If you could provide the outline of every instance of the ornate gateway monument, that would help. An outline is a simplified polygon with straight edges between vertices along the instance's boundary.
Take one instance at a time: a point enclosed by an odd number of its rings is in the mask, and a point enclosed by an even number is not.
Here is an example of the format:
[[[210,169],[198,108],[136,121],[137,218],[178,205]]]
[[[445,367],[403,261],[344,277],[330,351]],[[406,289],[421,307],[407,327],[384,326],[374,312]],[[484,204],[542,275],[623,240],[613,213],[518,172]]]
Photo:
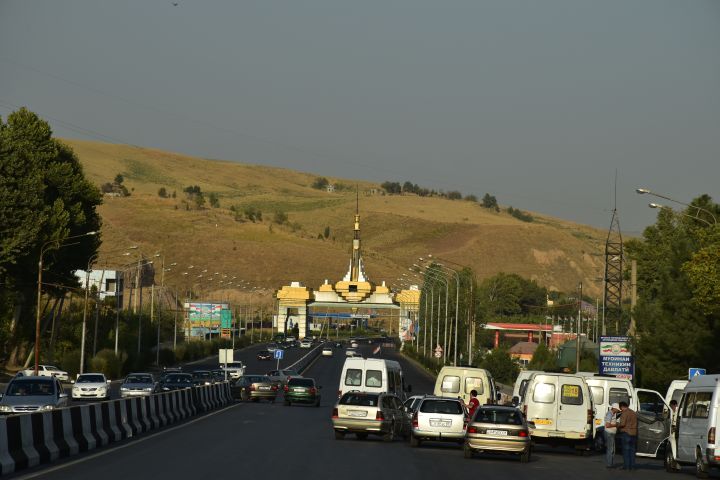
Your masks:
[[[360,215],[356,209],[352,253],[349,268],[344,278],[333,285],[327,281],[316,290],[303,286],[299,281],[294,281],[276,291],[277,305],[276,323],[278,332],[289,332],[297,325],[301,339],[306,336],[310,329],[319,330],[326,334],[330,328],[339,328],[341,324],[351,327],[381,326],[388,330],[388,334],[397,334],[403,342],[413,340],[420,296],[420,291],[415,287],[396,293],[391,292],[384,282],[380,285],[376,285],[370,281],[365,272],[361,252],[360,227]]]

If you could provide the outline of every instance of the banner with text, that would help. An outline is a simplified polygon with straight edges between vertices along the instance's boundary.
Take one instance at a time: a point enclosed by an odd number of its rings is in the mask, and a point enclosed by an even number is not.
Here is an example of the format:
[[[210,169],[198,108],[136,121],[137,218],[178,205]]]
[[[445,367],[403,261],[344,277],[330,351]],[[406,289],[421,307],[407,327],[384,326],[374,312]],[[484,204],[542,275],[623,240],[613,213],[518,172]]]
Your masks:
[[[630,338],[625,336],[601,336],[599,344],[599,373],[606,375],[613,375],[620,378],[632,379],[634,372],[634,359],[630,347]]]

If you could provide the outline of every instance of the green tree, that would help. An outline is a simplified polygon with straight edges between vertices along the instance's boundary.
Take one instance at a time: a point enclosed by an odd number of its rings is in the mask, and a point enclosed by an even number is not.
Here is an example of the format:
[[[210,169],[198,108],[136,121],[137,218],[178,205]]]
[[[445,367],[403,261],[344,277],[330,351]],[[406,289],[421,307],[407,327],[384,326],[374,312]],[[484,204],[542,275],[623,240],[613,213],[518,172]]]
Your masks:
[[[329,182],[327,178],[323,177],[318,177],[313,181],[312,186],[312,188],[322,190],[326,189],[329,184]]]
[[[487,193],[483,196],[482,203],[482,207],[490,209],[494,209],[498,208],[498,205],[496,197]]]
[[[483,281],[480,286],[479,291],[479,298],[486,312],[491,315],[513,315],[521,312],[520,300],[522,293],[522,286],[518,276],[510,274],[500,273]]]
[[[451,191],[447,193],[447,198],[451,200],[458,200],[462,199],[462,193],[458,191]]]
[[[490,371],[495,379],[500,382],[506,384],[513,384],[519,373],[519,367],[510,356],[508,349],[504,345],[488,352],[483,358],[480,366]]]
[[[194,195],[194,200],[196,208],[200,209],[204,208],[206,202],[205,199],[204,195],[201,193],[199,193]]]
[[[70,148],[53,138],[49,124],[28,110],[23,108],[10,114],[6,123],[0,122],[0,285],[0,306],[13,305],[11,309],[0,310],[0,337],[7,342],[0,347],[0,358],[15,363],[20,346],[34,337],[34,289],[41,246],[50,242],[61,244],[68,237],[99,230],[101,221],[95,209],[101,202],[101,192],[85,178],[80,162]],[[44,273],[45,293],[64,296],[65,292],[51,285],[72,285],[78,283],[73,272],[86,267],[88,258],[95,253],[100,243],[99,237],[79,237],[70,248],[64,248],[61,253],[48,244],[44,258]]]
[[[281,210],[279,210],[274,213],[274,216],[273,221],[278,224],[282,225],[288,222],[288,215],[284,212]]]
[[[124,176],[121,174],[117,174],[114,179],[114,183],[119,186],[120,185],[122,185],[124,181]]]
[[[220,205],[218,193],[212,192],[208,194],[208,198],[210,205],[213,208],[219,208]]]
[[[554,353],[548,349],[545,343],[541,342],[534,353],[532,358],[528,365],[528,370],[535,370],[552,372],[557,370],[557,359]]]

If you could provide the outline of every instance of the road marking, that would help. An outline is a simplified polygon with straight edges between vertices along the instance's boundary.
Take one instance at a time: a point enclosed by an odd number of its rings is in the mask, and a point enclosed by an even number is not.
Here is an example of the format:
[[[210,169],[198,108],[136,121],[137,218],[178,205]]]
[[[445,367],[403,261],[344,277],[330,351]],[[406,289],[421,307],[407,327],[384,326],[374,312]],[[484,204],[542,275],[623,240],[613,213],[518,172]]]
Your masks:
[[[17,478],[17,480],[23,480],[36,478],[94,459],[125,448],[139,444],[156,437],[193,424],[241,405],[241,403],[235,403],[220,410],[215,411],[181,424],[141,437],[133,437],[126,443],[115,446],[108,445],[102,450],[75,460],[25,475]]]

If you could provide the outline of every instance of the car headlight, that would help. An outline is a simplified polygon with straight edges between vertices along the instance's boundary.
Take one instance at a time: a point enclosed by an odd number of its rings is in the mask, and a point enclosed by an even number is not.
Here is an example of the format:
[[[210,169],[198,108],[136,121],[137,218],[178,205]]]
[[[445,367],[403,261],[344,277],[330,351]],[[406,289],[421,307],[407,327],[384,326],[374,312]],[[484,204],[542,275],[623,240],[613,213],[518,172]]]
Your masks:
[[[122,391],[127,391],[128,389],[127,387],[121,386],[120,389]]]
[[[55,408],[54,405],[45,405],[39,408],[41,409],[38,410],[44,411],[53,410]]]
[[[4,405],[0,405],[0,412],[12,412],[12,408],[10,406]]]
[[[168,387],[162,387],[162,390],[164,391],[168,391],[171,389]]]
[[[153,388],[151,387],[147,387],[143,389],[144,391],[151,392],[153,391]]]

